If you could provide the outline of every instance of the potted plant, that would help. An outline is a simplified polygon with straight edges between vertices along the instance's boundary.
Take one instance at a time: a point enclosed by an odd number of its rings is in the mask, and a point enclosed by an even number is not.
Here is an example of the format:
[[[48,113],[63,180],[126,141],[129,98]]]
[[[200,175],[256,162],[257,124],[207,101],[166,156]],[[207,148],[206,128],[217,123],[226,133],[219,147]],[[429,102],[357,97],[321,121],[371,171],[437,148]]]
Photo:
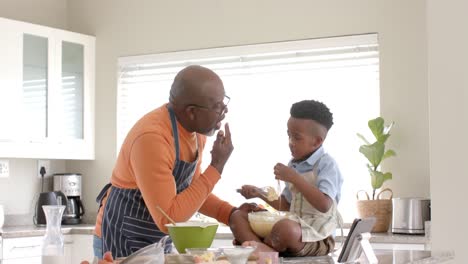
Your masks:
[[[380,166],[382,161],[388,158],[396,155],[395,151],[391,149],[386,149],[385,143],[390,136],[390,131],[393,126],[394,122],[392,122],[386,126],[383,117],[378,117],[368,121],[368,125],[375,139],[375,142],[370,142],[362,135],[358,133],[358,137],[362,139],[364,144],[360,146],[359,151],[369,160],[367,165],[371,179],[372,193],[371,198],[368,193],[363,191],[358,191],[357,195],[358,201],[358,211],[360,218],[370,217],[372,216],[376,218],[376,223],[371,232],[387,232],[389,227],[390,222],[392,215],[392,201],[391,199],[393,194],[391,190],[386,188],[377,193],[377,190],[381,189],[384,182],[393,178],[391,172],[383,172]],[[359,200],[359,192],[363,192],[366,194],[367,200]],[[384,192],[390,192],[390,198],[386,199],[382,199],[381,194]]]

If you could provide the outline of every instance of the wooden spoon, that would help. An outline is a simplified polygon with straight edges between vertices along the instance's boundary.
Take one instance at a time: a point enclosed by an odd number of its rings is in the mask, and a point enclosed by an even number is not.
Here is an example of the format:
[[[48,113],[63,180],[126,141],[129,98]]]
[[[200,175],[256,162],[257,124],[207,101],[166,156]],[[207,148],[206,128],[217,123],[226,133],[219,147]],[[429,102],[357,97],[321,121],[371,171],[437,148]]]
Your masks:
[[[176,226],[176,222],[170,217],[166,214],[164,210],[158,206],[155,207],[170,221],[174,226]]]

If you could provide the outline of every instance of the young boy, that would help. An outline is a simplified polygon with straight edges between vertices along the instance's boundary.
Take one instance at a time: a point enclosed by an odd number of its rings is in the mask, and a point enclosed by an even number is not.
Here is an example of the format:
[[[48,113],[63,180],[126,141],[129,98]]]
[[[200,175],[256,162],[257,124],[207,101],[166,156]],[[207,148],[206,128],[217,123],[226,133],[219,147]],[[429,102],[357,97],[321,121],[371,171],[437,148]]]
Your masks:
[[[271,233],[264,238],[258,237],[249,226],[247,213],[236,212],[231,219],[230,226],[236,241],[245,245],[252,245],[257,247],[257,251],[278,251],[284,256],[319,256],[329,254],[334,248],[333,234],[341,218],[337,211],[337,204],[340,198],[343,178],[334,159],[326,153],[322,145],[333,122],[333,117],[327,106],[320,102],[313,100],[305,100],[293,104],[290,111],[290,117],[287,123],[289,142],[292,158],[287,167],[279,162],[274,167],[275,179],[286,182],[286,186],[281,195],[281,199],[270,201],[262,195],[259,188],[251,185],[243,185],[239,192],[247,199],[259,197],[276,209],[293,213],[297,221],[286,219],[279,220],[273,227]]]

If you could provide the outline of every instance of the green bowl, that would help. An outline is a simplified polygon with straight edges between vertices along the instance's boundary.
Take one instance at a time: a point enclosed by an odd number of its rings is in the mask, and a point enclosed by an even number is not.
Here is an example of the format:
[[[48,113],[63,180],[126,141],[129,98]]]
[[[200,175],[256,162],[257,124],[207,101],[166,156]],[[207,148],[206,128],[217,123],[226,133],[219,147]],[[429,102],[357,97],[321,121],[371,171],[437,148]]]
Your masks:
[[[209,248],[213,241],[218,227],[217,223],[190,222],[189,222],[184,222],[180,223],[176,223],[176,225],[170,224],[166,224],[167,229],[168,227],[169,234],[178,252],[182,254],[186,252],[185,249],[188,248]]]

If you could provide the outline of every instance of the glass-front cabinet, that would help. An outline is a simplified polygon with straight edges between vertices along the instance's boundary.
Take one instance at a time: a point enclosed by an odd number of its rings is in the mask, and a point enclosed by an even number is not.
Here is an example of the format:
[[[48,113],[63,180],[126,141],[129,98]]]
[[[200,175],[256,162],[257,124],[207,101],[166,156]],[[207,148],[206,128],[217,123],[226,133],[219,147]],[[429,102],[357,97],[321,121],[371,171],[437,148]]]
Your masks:
[[[84,73],[84,46],[81,44],[63,41],[61,47],[62,50],[61,54],[62,58],[61,63],[61,82],[59,95],[61,99],[57,101],[61,103],[58,107],[61,111],[58,112],[57,119],[58,122],[63,125],[57,128],[58,136],[65,139],[83,139],[83,113]]]
[[[48,135],[47,130],[48,83],[48,39],[45,37],[27,34],[23,34],[22,39],[23,46],[22,55],[22,79],[21,100],[18,105],[18,116],[21,121],[18,125],[18,136],[34,141],[41,141],[46,139]]]
[[[21,158],[78,159],[94,159],[94,93],[95,37],[7,19],[0,18],[0,92],[0,157]]]

